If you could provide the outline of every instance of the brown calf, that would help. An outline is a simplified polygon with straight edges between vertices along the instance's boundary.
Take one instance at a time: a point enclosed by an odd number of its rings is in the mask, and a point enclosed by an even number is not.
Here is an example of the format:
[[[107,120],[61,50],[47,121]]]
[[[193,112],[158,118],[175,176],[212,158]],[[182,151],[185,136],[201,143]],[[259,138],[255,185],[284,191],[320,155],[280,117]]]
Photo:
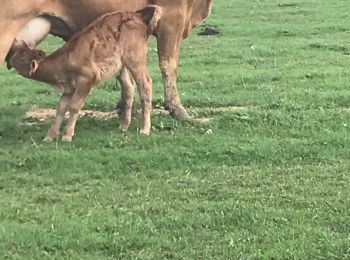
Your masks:
[[[152,82],[146,67],[147,43],[148,37],[155,32],[159,20],[162,14],[161,7],[151,5],[135,13],[127,12],[116,12],[105,14],[93,22],[70,40],[61,48],[47,57],[42,51],[33,49],[23,42],[15,43],[12,48],[13,54],[10,60],[11,65],[23,76],[50,84],[62,93],[57,109],[56,117],[50,128],[44,141],[51,142],[57,137],[65,113],[69,110],[70,114],[62,140],[70,143],[72,139],[78,114],[91,90],[100,82],[115,75],[119,75],[119,79],[124,83],[122,89],[122,99],[124,103],[125,109],[121,117],[120,129],[125,132],[128,128],[131,120],[131,110],[133,101],[134,87],[131,81],[135,81],[140,93],[142,108],[142,117],[140,125],[140,132],[149,135],[151,124],[150,120],[152,92]]]

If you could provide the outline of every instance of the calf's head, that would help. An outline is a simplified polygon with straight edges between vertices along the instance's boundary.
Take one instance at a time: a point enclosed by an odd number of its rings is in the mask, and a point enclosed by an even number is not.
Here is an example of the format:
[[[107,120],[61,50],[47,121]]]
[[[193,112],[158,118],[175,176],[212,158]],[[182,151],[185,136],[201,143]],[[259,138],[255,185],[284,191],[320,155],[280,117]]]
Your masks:
[[[20,41],[13,45],[12,50],[11,50],[13,54],[11,56],[9,60],[10,65],[21,75],[29,78],[33,76],[38,67],[38,63],[44,58],[46,57],[46,55],[43,51],[33,48],[29,47],[24,41]]]

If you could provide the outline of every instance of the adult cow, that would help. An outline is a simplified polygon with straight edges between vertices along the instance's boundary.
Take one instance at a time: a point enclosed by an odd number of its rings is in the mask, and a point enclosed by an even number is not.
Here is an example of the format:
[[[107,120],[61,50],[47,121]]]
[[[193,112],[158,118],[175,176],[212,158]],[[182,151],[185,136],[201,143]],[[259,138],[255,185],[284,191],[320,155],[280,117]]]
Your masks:
[[[30,43],[38,44],[42,40],[50,33],[67,40],[76,32],[80,30],[97,17],[105,13],[113,11],[135,11],[143,8],[149,4],[154,4],[163,7],[163,16],[159,23],[158,29],[156,35],[160,68],[163,76],[164,84],[165,106],[175,118],[188,118],[188,114],[182,105],[176,86],[177,69],[179,52],[181,41],[189,35],[194,27],[201,23],[210,13],[211,9],[212,0],[2,0],[0,12],[0,29],[1,33],[0,48],[0,63],[3,63],[6,56],[15,37]],[[133,84],[133,80],[131,79],[121,84]]]

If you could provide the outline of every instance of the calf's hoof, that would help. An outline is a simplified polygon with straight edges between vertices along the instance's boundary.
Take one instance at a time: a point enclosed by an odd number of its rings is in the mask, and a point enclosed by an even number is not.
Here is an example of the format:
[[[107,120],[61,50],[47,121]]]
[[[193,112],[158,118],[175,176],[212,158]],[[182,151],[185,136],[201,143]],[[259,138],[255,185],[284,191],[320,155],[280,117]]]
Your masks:
[[[68,143],[72,142],[72,138],[74,137],[66,135],[65,135],[62,137],[62,141],[65,142],[70,142]]]
[[[49,143],[53,142],[54,138],[50,137],[51,136],[46,136],[43,140],[43,142],[48,143]]]

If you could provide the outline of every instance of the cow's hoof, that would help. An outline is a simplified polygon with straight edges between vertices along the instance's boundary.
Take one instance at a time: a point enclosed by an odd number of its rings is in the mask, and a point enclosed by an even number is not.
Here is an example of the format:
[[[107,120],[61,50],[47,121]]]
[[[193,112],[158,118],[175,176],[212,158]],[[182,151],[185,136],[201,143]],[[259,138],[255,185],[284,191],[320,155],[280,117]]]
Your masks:
[[[62,137],[62,141],[64,142],[68,142],[68,143],[72,142],[72,136],[70,136],[66,135]]]
[[[191,121],[192,119],[187,112],[185,108],[181,105],[172,105],[170,106],[166,106],[169,111],[170,114],[173,118],[184,121]]]
[[[48,143],[49,143],[53,142],[54,138],[47,136],[43,139],[43,142]]]

